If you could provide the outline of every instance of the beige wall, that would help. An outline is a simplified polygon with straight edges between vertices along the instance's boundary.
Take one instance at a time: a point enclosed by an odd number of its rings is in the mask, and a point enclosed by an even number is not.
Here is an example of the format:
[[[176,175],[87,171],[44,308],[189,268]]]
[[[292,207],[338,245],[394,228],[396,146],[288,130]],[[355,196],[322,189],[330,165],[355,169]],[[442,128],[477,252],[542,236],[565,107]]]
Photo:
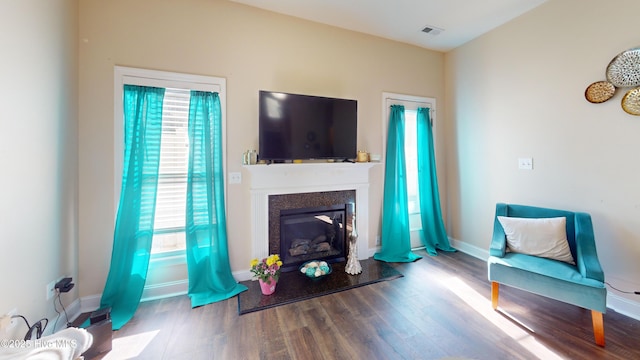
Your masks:
[[[147,0],[129,1],[80,0],[80,273],[81,297],[101,293],[108,270],[111,250],[115,209],[114,162],[113,66],[117,65],[225,77],[227,81],[227,171],[243,173],[243,184],[228,186],[228,228],[231,264],[234,271],[247,270],[251,255],[251,228],[247,222],[250,206],[248,183],[250,174],[241,168],[241,153],[247,149],[257,148],[257,96],[260,89],[358,99],[359,108],[358,139],[360,148],[379,153],[382,149],[382,124],[381,103],[383,91],[434,97],[440,102],[444,98],[444,54],[280,15],[226,1],[206,0],[168,1]],[[382,167],[377,167],[373,173],[371,220],[369,245],[373,249],[378,231],[382,188]]]
[[[585,88],[593,82],[605,79],[605,70],[610,60],[619,53],[639,45],[637,26],[640,3],[634,0],[599,1],[593,0],[552,0],[513,21],[446,54],[447,143],[448,219],[449,236],[486,251],[489,245],[496,202],[519,203],[589,212],[594,224],[598,251],[607,281],[616,287],[629,290],[640,290],[640,163],[640,118],[626,114],[619,106],[624,90],[619,90],[614,98],[604,104],[590,104],[584,97]],[[518,170],[518,157],[534,157],[533,171]],[[615,296],[637,301],[636,297],[611,291]]]
[[[66,276],[77,278],[77,174],[77,62],[78,3],[73,0],[2,0],[0,4],[0,43],[3,49],[0,61],[0,96],[2,107],[0,118],[3,137],[0,146],[2,165],[0,212],[0,276],[2,280],[0,311],[2,315],[15,308],[32,323],[44,317],[51,319],[47,332],[52,329],[56,314],[53,307],[53,299],[46,301],[46,284]],[[23,337],[28,328],[21,322],[10,335]],[[61,297],[67,305],[77,297],[77,288]],[[62,318],[58,325],[66,325]]]
[[[0,270],[6,290],[0,298],[0,313],[16,308],[30,319],[55,318],[52,302],[45,300],[44,288],[48,282],[70,275],[79,280],[80,296],[100,294],[108,271],[115,209],[114,176],[113,65],[120,65],[226,77],[228,88],[228,171],[243,171],[244,184],[228,186],[228,214],[232,269],[246,270],[250,255],[248,174],[239,166],[242,151],[257,147],[257,91],[263,89],[352,98],[359,100],[359,147],[374,152],[382,151],[381,92],[386,91],[434,97],[438,100],[440,120],[447,123],[438,129],[440,180],[448,232],[460,245],[483,250],[488,247],[495,202],[503,201],[586,211],[593,215],[598,248],[608,281],[620,288],[638,290],[640,228],[637,219],[640,206],[638,140],[640,121],[620,110],[621,93],[607,103],[595,105],[584,100],[584,90],[591,82],[604,79],[606,64],[619,52],[638,45],[634,25],[640,5],[633,1],[553,0],[508,24],[445,55],[432,51],[278,15],[224,1],[116,1],[80,0],[80,11],[75,0],[7,0],[0,2],[0,42],[10,49],[2,57],[3,100],[6,114],[0,118],[6,135],[0,146],[6,172],[17,176],[1,178],[3,193],[0,208]],[[382,166],[373,171],[370,248],[379,232]],[[517,157],[534,157],[534,171],[517,170]],[[26,95],[39,88],[37,107]],[[78,297],[76,289],[62,298],[66,304]],[[25,153],[18,157],[8,157],[18,149]],[[633,303],[635,298],[615,293]]]

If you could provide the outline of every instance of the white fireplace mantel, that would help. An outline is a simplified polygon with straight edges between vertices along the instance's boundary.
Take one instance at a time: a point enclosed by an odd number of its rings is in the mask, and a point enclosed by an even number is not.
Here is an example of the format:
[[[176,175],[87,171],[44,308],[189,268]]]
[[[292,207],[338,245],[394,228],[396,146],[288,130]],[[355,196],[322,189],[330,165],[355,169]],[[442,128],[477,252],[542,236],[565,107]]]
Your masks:
[[[355,216],[358,235],[358,259],[368,259],[369,220],[369,175],[370,169],[379,163],[302,163],[300,164],[269,164],[247,165],[243,166],[251,175],[250,184],[252,212],[252,258],[262,258],[268,256],[269,248],[268,200],[270,195],[348,190],[356,190]]]

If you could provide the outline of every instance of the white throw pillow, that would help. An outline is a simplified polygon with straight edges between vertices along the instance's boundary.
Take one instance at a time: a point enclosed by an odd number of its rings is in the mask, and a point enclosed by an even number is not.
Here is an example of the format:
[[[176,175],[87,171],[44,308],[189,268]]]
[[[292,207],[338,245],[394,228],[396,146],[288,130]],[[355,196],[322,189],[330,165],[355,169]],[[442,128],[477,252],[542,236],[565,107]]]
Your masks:
[[[563,261],[575,265],[575,262],[571,254],[566,234],[566,217],[548,218],[522,218],[498,216],[498,219],[503,228],[506,235],[508,247],[511,251],[531,255]]]

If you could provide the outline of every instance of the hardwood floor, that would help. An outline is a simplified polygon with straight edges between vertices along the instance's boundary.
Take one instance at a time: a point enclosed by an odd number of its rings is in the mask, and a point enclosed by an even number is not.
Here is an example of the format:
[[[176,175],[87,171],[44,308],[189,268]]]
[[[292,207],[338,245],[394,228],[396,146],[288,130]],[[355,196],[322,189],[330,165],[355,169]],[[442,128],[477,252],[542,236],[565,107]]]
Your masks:
[[[133,319],[119,331],[113,333],[113,350],[101,359],[421,359],[463,358],[468,359],[640,359],[640,322],[609,310],[604,316],[606,347],[602,348],[594,344],[590,311],[504,286],[500,288],[499,312],[491,308],[490,285],[486,279],[486,263],[463,253],[444,253],[432,258],[422,251],[417,251],[424,258],[414,263],[393,265],[406,276],[402,278],[239,316],[236,298],[193,309],[187,296],[142,303]]]

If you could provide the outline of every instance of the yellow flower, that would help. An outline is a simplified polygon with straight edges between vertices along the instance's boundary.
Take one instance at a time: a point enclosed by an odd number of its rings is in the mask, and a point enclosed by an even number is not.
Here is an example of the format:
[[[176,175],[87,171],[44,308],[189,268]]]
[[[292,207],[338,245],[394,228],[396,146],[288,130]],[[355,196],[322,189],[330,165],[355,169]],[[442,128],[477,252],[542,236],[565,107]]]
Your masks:
[[[266,261],[267,266],[269,266],[273,265],[276,261],[273,256],[269,256]]]
[[[260,279],[264,281],[271,279],[278,280],[281,272],[281,267],[283,263],[280,259],[279,254],[272,254],[267,257],[260,260],[256,259],[252,259],[250,263],[251,267],[250,271],[255,279]]]

